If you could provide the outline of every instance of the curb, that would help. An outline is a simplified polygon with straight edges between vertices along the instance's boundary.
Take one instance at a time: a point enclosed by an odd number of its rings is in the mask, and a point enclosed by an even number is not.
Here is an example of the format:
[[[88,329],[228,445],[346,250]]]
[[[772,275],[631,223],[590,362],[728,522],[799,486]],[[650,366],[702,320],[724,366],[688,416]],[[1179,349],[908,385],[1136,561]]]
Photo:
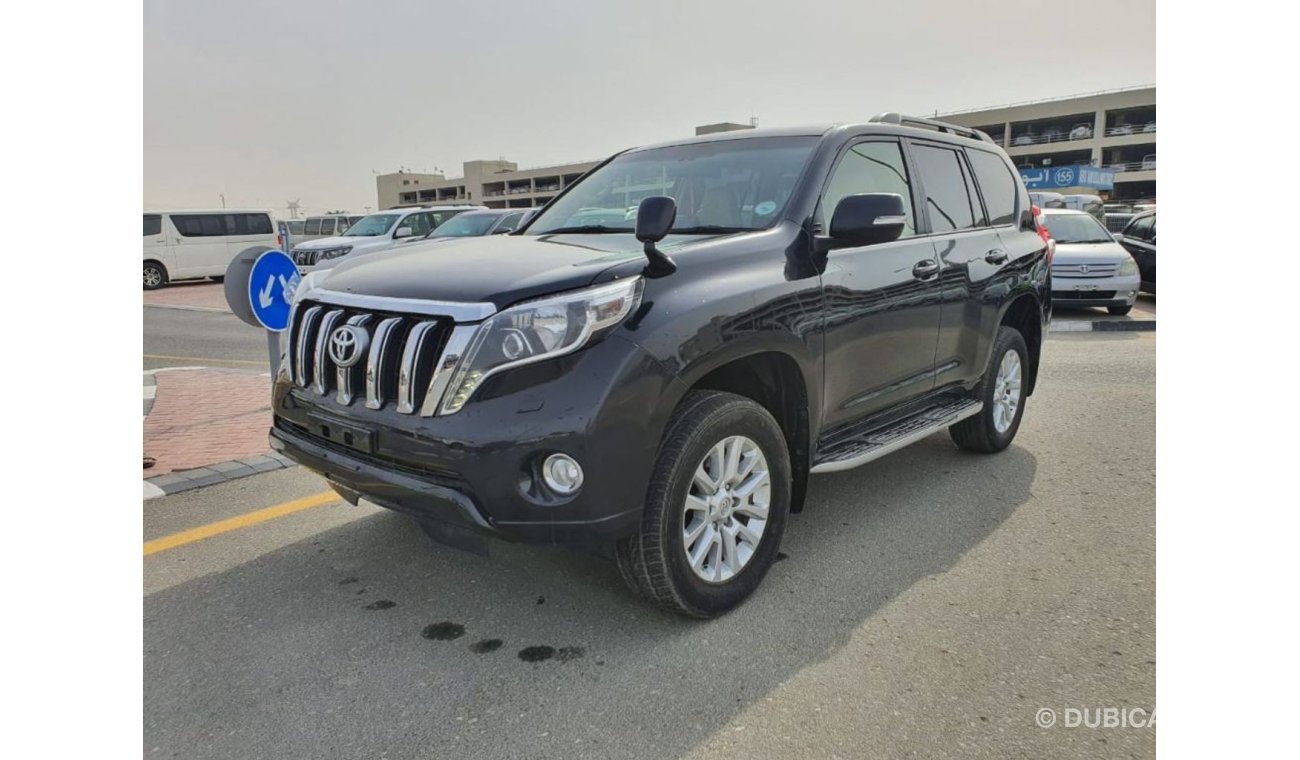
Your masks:
[[[1049,327],[1049,332],[1055,333],[1068,332],[1143,332],[1156,330],[1156,320],[1066,320],[1064,321],[1053,321]]]
[[[261,473],[297,466],[295,462],[276,452],[268,452],[263,455],[234,460],[192,469],[172,472],[144,480],[144,500],[155,498],[239,479]]]

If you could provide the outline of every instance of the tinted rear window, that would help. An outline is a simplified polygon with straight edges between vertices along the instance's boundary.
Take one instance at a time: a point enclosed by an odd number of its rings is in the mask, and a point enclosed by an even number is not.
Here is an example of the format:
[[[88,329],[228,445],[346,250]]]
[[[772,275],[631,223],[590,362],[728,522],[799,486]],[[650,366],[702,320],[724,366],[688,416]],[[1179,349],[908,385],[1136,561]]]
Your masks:
[[[265,214],[172,214],[172,220],[181,235],[187,237],[209,237],[266,234],[273,234],[273,229],[269,216]]]
[[[915,144],[913,151],[925,192],[925,202],[933,232],[939,233],[974,228],[975,222],[971,200],[958,154],[955,150]]]
[[[1018,190],[1015,180],[1005,163],[998,155],[974,149],[966,151],[968,156],[988,212],[990,224],[995,225],[1012,224],[1015,218],[1016,197]]]
[[[143,236],[157,235],[161,233],[161,215],[147,214],[143,216]]]

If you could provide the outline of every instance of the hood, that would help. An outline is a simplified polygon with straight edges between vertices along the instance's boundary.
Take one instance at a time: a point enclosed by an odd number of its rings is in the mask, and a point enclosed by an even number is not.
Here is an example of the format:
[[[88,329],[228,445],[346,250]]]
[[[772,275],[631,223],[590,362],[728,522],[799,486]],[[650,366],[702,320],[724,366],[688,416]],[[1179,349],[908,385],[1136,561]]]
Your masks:
[[[335,236],[315,239],[294,245],[293,249],[310,250],[322,250],[351,245],[355,248],[366,246],[385,241],[392,242],[387,236]]]
[[[632,234],[599,235],[505,235],[445,239],[424,242],[375,256],[345,257],[314,285],[333,291],[385,297],[462,302],[492,302],[500,309],[520,301],[593,284],[602,273],[617,267],[622,275],[638,272],[646,262],[641,245]],[[710,239],[697,236],[671,236],[660,243],[659,249],[669,252]]]
[[[1097,243],[1057,243],[1053,260],[1053,264],[1114,263],[1121,263],[1130,258],[1129,253],[1120,245],[1113,241]]]

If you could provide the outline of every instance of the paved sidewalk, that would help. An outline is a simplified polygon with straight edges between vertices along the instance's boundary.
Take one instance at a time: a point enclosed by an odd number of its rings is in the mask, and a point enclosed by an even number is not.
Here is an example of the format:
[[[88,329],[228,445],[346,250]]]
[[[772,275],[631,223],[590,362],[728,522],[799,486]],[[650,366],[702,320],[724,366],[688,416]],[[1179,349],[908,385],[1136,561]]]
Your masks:
[[[287,466],[289,461],[268,451],[267,434],[272,422],[270,399],[270,377],[265,373],[209,368],[174,368],[145,373],[144,454],[157,459],[154,467],[142,471],[147,483],[146,494],[155,496]]]
[[[143,303],[147,306],[163,306],[210,311],[230,312],[224,294],[224,285],[207,280],[197,280],[170,284],[158,290],[143,292]]]

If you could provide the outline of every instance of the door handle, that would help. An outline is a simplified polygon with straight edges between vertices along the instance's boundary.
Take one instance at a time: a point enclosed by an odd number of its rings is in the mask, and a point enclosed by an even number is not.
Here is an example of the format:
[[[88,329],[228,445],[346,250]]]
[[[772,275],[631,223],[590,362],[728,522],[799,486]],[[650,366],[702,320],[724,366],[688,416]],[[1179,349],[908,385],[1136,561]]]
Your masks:
[[[935,276],[939,271],[939,266],[938,262],[932,259],[927,259],[919,262],[915,265],[912,271],[914,277],[923,280],[928,280]]]
[[[1000,249],[994,249],[986,252],[985,260],[987,263],[996,265],[1004,263],[1007,261],[1008,257],[1005,251]]]

